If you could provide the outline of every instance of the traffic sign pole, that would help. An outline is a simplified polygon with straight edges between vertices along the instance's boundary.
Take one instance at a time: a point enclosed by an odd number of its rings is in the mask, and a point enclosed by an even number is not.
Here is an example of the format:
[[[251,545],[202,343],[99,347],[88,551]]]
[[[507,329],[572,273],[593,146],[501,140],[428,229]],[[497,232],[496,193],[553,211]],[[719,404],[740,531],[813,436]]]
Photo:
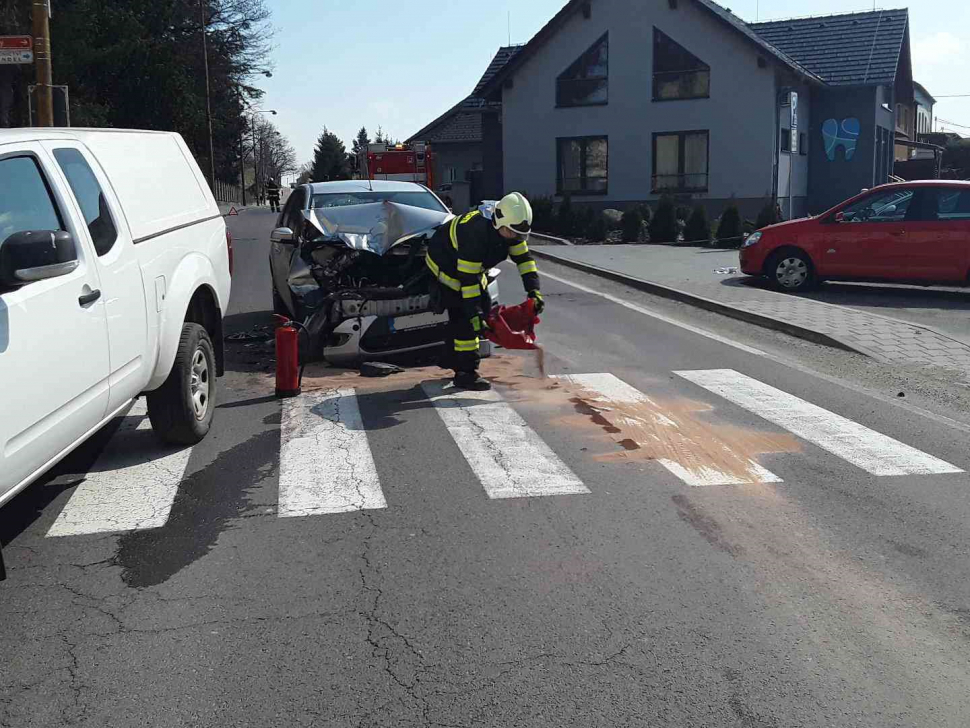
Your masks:
[[[32,21],[35,52],[35,69],[37,89],[38,111],[38,125],[44,127],[53,126],[53,104],[49,16],[50,12],[49,0],[33,0]]]

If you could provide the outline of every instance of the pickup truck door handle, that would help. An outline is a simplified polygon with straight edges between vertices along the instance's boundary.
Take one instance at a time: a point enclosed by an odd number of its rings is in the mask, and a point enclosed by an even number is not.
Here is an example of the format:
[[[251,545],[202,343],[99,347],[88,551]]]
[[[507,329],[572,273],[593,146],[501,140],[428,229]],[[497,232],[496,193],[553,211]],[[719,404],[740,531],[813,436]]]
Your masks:
[[[101,297],[101,290],[96,289],[79,296],[78,301],[80,306],[85,306],[95,302]]]

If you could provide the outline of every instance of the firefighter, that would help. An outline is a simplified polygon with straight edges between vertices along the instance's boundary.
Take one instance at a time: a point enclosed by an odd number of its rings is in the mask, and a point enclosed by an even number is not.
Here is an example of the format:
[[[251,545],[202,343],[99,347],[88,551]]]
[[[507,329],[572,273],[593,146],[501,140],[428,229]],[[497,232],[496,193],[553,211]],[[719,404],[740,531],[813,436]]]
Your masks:
[[[450,368],[455,370],[454,385],[459,388],[480,391],[491,389],[491,383],[479,376],[479,337],[491,305],[487,291],[486,271],[509,257],[516,263],[527,295],[535,301],[537,312],[541,313],[544,307],[536,264],[529,252],[527,241],[532,222],[532,206],[522,194],[513,191],[495,204],[487,203],[464,215],[456,217],[440,226],[429,242],[426,262],[435,279],[433,295],[438,303],[435,309],[448,311],[450,330]]]
[[[266,195],[273,212],[280,212],[280,187],[276,182],[271,180],[266,184]]]

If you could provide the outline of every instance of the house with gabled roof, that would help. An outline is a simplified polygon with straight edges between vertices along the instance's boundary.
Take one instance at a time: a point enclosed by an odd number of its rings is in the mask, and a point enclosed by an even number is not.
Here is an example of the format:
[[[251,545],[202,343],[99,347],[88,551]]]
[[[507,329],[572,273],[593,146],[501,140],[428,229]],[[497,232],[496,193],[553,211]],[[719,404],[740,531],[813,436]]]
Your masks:
[[[819,212],[849,196],[888,179],[893,165],[897,104],[911,108],[914,98],[907,9],[887,10],[749,24],[712,0],[572,0],[475,92],[489,107],[500,106],[503,187],[536,195],[571,196],[575,203],[620,208],[667,194],[704,203],[716,215],[733,199],[751,217],[767,198],[778,198],[786,215]]]

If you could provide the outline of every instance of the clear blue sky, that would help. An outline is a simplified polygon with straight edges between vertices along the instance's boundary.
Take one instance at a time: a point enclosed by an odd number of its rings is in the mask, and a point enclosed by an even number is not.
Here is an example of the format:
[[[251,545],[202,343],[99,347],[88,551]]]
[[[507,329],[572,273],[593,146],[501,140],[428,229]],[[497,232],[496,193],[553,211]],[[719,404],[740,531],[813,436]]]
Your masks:
[[[508,41],[507,18],[510,10],[512,43],[525,43],[565,4],[565,0],[495,0],[491,3],[451,0],[268,0],[275,28],[274,77],[258,84],[267,92],[261,108],[275,108],[280,113],[272,119],[294,145],[301,163],[310,159],[315,140],[325,124],[348,144],[363,124],[372,135],[379,125],[395,137],[405,139],[470,93],[496,50]],[[909,7],[915,76],[933,95],[970,93],[970,3],[965,0],[913,0],[887,3],[880,1],[878,7]],[[798,6],[787,0],[721,0],[745,20],[784,18],[796,15],[815,15],[873,9],[871,0],[807,0]],[[939,99],[936,116],[968,127],[956,130],[970,137],[970,99]]]

